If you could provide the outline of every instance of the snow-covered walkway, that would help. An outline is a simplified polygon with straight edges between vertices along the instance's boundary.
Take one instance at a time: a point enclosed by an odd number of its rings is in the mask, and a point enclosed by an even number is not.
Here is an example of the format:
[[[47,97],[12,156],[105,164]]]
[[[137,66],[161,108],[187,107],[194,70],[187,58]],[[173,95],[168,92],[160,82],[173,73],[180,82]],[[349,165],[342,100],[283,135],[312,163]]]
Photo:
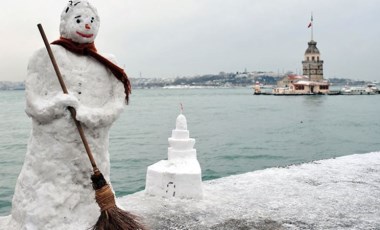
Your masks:
[[[273,168],[204,182],[204,199],[200,201],[172,199],[163,199],[145,196],[143,192],[138,193],[118,199],[119,204],[144,217],[146,222],[150,224],[152,229],[364,229],[380,229],[380,152],[361,154],[348,156],[281,168]]]
[[[197,230],[208,229],[299,229],[380,229],[380,152],[352,155],[348,156],[281,168],[273,168],[204,182],[204,200],[197,200],[166,199],[147,196],[141,192],[124,197],[118,198],[119,205],[136,214],[142,216],[152,229],[193,229]],[[0,217],[0,226],[5,223],[6,217]]]

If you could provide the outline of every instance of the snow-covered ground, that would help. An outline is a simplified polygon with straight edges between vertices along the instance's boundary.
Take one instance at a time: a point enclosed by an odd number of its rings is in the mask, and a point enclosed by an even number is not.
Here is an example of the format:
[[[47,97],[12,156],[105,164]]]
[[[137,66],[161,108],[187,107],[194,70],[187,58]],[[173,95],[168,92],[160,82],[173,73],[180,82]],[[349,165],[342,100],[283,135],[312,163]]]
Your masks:
[[[205,182],[203,183],[204,195],[204,200],[162,198],[147,196],[142,191],[125,197],[118,198],[119,206],[123,207],[136,214],[140,215],[152,229],[194,229],[198,230],[207,229],[364,229],[380,229],[380,152],[366,153],[290,166],[285,168],[272,168]],[[0,226],[5,222],[6,217],[1,217]]]
[[[204,182],[204,199],[199,201],[191,200],[167,199],[146,196],[142,191],[138,193],[118,199],[119,204],[132,212],[142,216],[152,229],[309,229],[380,229],[380,152],[361,154],[348,156],[281,168],[273,168]]]

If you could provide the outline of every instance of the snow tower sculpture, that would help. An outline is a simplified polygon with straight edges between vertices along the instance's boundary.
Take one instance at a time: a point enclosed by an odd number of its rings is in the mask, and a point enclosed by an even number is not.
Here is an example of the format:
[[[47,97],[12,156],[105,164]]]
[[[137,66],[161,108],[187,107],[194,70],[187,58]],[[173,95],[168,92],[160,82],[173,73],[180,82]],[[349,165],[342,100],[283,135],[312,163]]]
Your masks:
[[[110,182],[110,163],[108,149],[110,127],[122,111],[124,107],[126,98],[125,83],[129,80],[117,78],[117,71],[125,74],[123,70],[109,67],[115,62],[113,56],[97,53],[93,42],[98,32],[100,22],[97,10],[86,0],[70,1],[61,14],[60,32],[61,38],[53,43],[51,47],[69,92],[69,94],[63,94],[47,52],[45,48],[38,49],[29,61],[26,82],[26,112],[32,119],[32,129],[23,166],[17,181],[13,198],[11,215],[6,226],[0,226],[0,229],[88,229],[96,223],[100,213],[99,208],[94,198],[94,192],[90,179],[92,168],[75,125],[66,107],[71,106],[77,110],[76,118],[81,122],[98,167],[106,179]],[[92,56],[87,55],[86,47],[102,58],[110,61],[107,65]],[[76,52],[56,42],[66,42],[79,52]]]
[[[194,149],[195,139],[189,137],[189,132],[187,129],[187,121],[185,116],[181,113],[176,120],[176,128],[172,132],[172,137],[168,138],[169,145],[168,152],[168,160],[162,160],[148,167],[147,171],[145,192],[149,195],[165,197],[193,198],[198,199],[203,198],[202,182],[201,175],[201,169],[197,158],[196,149]]]

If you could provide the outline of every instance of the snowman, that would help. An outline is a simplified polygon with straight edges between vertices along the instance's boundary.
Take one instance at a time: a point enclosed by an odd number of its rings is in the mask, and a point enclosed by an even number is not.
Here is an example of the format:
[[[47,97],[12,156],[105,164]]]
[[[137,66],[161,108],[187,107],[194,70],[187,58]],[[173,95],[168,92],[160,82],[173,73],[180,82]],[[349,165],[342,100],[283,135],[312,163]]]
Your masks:
[[[23,166],[17,181],[13,198],[11,215],[5,229],[87,229],[96,223],[100,213],[99,207],[94,199],[94,193],[90,179],[92,168],[75,125],[67,108],[69,105],[77,110],[76,118],[82,123],[86,136],[98,166],[107,181],[110,181],[110,165],[108,149],[110,127],[122,111],[130,91],[129,82],[123,70],[116,66],[114,58],[110,55],[100,54],[95,49],[94,41],[97,35],[100,21],[96,9],[86,0],[70,1],[63,11],[61,17],[60,30],[61,38],[53,43],[51,47],[69,93],[63,94],[47,52],[45,48],[36,51],[30,60],[28,66],[26,84],[26,114],[32,118],[32,129]]]

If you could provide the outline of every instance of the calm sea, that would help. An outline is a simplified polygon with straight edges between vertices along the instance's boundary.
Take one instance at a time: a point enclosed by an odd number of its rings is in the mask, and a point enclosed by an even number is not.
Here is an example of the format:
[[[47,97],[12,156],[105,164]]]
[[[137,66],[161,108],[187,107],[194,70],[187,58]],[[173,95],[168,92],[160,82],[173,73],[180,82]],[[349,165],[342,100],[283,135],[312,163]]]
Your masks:
[[[358,96],[254,96],[250,88],[240,88],[236,89],[156,89],[134,90],[130,104],[112,128],[110,137],[111,171],[112,183],[118,197],[144,189],[146,169],[148,165],[167,158],[168,138],[175,127],[175,120],[180,110],[180,102],[184,107],[184,114],[187,118],[190,136],[196,139],[195,146],[202,169],[203,180],[207,180],[271,167],[282,166],[358,153],[366,153],[380,150],[380,95]],[[6,215],[10,213],[13,190],[24,159],[32,121],[24,114],[24,91],[0,91],[0,215]]]

